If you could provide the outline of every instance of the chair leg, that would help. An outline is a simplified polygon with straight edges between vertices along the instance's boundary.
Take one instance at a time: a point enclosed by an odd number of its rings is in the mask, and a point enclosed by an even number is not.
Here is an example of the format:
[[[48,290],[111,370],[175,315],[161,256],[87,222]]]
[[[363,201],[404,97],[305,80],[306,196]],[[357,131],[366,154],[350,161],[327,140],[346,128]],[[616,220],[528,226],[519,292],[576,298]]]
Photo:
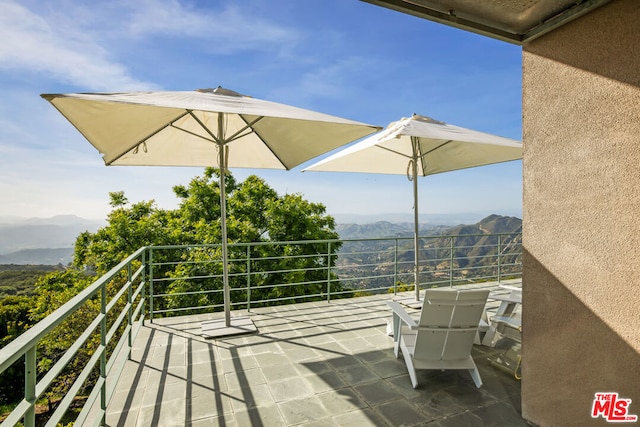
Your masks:
[[[483,384],[478,370],[476,366],[474,369],[469,369],[468,371],[470,374],[477,388],[480,388]]]
[[[417,371],[414,367],[412,357],[409,353],[409,351],[405,349],[403,349],[402,354],[403,352],[403,357],[405,361],[411,381],[412,385],[414,389],[418,387]]]
[[[394,333],[394,339],[396,339],[395,343],[394,344],[394,354],[397,359],[399,356],[400,344],[402,340],[401,331],[402,331],[401,327],[400,323]]]

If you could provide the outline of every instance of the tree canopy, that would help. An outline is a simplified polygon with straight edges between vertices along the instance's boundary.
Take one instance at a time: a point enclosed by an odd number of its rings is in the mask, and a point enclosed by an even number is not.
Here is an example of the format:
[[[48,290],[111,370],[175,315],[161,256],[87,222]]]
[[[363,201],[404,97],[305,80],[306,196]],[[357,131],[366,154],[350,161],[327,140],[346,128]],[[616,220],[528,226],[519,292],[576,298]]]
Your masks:
[[[108,225],[94,233],[84,232],[76,240],[73,266],[77,268],[92,268],[100,275],[142,246],[161,245],[219,244],[221,240],[220,218],[221,210],[220,203],[219,170],[207,167],[202,176],[194,177],[188,185],[176,185],[173,189],[179,200],[179,207],[174,210],[159,209],[153,200],[130,203],[123,192],[110,193],[112,210],[108,216]],[[286,194],[281,196],[260,177],[252,175],[239,184],[228,172],[226,177],[228,241],[234,242],[284,241],[338,239],[334,219],[327,214],[324,205],[307,201],[299,194]]]

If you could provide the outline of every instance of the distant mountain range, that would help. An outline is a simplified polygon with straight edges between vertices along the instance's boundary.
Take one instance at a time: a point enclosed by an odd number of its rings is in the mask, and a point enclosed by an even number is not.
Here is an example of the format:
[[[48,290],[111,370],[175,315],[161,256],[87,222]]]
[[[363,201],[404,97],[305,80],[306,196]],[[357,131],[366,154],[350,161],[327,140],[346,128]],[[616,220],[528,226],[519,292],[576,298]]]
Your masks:
[[[488,216],[477,223],[470,225],[459,225],[454,227],[450,227],[446,234],[451,235],[487,234],[512,233],[521,233],[522,229],[522,220],[516,217],[496,215],[494,214]]]
[[[66,264],[70,262],[76,238],[81,233],[85,231],[94,232],[104,224],[98,221],[90,220],[71,215],[63,215],[50,218],[32,218],[26,219],[0,218],[0,264],[45,264],[49,265]]]
[[[74,243],[78,235],[85,231],[94,232],[106,224],[99,221],[86,219],[71,215],[65,215],[51,218],[9,219],[0,217],[0,264],[37,265],[65,265],[72,261]],[[443,234],[457,235],[510,232],[521,229],[521,222],[519,218],[495,215],[490,215],[473,225],[454,225],[456,216],[450,216],[447,225],[442,217],[443,224],[433,218],[428,222],[420,224],[419,230],[420,236],[435,236]],[[390,220],[374,221],[367,223],[350,223],[338,222],[336,229],[341,239],[358,239],[396,237],[413,237],[413,222],[408,220],[406,216],[390,216]],[[362,221],[367,216],[360,216],[358,220]],[[343,220],[349,219],[343,216]]]
[[[409,224],[414,224],[414,214],[409,212],[406,213],[368,214],[343,214],[339,213],[331,214],[335,219],[337,224],[356,224],[365,225],[385,221],[396,224],[406,223]],[[493,214],[493,212],[464,212],[453,214],[420,214],[418,221],[422,226],[430,226],[441,225],[454,226],[460,224],[474,224]],[[514,212],[504,212],[503,215],[510,216],[516,216],[521,214]]]
[[[521,232],[522,222],[518,217],[496,215],[494,214],[486,217],[477,222],[470,224],[441,224],[419,223],[419,236],[437,236],[442,234],[453,235],[484,234],[509,233]],[[414,233],[414,222],[407,222],[376,221],[376,222],[362,224],[354,223],[337,223],[336,230],[342,239],[390,238],[403,237],[412,237]]]
[[[341,239],[355,239],[378,238],[412,237],[414,233],[414,223],[404,222],[377,221],[373,223],[363,224],[350,223],[348,224],[337,224],[336,229]],[[451,226],[441,225],[437,225],[419,224],[419,235],[438,235],[451,228]]]
[[[0,265],[12,264],[19,265],[67,265],[72,261],[74,250],[73,246],[72,248],[35,249],[26,249],[14,252],[4,255],[0,255]]]
[[[496,274],[497,250],[499,248],[502,269],[501,274],[518,273],[521,269],[522,222],[520,218],[495,215],[490,215],[475,224],[451,226],[420,226],[420,272],[425,282],[435,281],[450,277],[449,268],[455,269],[454,279],[464,281],[470,275],[489,277]],[[365,288],[380,289],[390,285],[389,278],[396,274],[405,275],[413,271],[415,252],[413,238],[413,224],[408,223],[396,224],[382,221],[371,224],[343,224],[338,226],[337,230],[345,241],[340,249],[339,256],[336,262],[340,277],[347,280],[351,277],[366,277],[367,281],[361,279],[358,286]],[[496,235],[500,233],[500,241]]]

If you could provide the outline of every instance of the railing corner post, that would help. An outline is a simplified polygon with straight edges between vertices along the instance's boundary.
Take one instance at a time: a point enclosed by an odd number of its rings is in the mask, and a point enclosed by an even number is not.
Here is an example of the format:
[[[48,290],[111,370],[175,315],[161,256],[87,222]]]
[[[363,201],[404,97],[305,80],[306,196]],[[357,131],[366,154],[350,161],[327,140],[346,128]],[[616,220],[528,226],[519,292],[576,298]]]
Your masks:
[[[247,312],[250,312],[251,304],[251,244],[247,245],[247,266],[246,264],[247,272]]]
[[[150,322],[153,323],[154,315],[154,290],[153,283],[154,279],[153,274],[153,247],[149,247],[149,257],[148,261],[149,269],[149,314]]]
[[[497,255],[497,275],[498,283],[501,283],[501,243],[502,239],[501,238],[501,234],[498,234],[497,237],[498,240],[497,245],[498,254]]]
[[[146,302],[146,298],[147,272],[149,267],[148,262],[147,252],[150,250],[149,247],[145,247],[144,251],[142,253],[142,260],[143,268],[141,274],[141,282],[142,286],[141,290],[142,310],[142,326],[146,325],[145,324]]]
[[[455,256],[454,255],[455,251],[454,246],[454,236],[451,236],[450,241],[450,252],[449,273],[449,283],[450,289],[453,285],[453,278],[454,266],[453,268]]]
[[[397,295],[398,279],[398,238],[393,239],[395,243],[394,256],[394,274],[393,285],[394,295]]]
[[[132,270],[132,266],[130,262],[127,267],[127,280],[128,284],[127,291],[127,304],[128,308],[127,313],[127,324],[128,328],[127,339],[127,359],[131,361],[131,350],[133,346],[133,289]]]
[[[25,354],[25,377],[24,396],[25,400],[29,402],[30,406],[24,416],[24,421],[25,427],[34,427],[35,425],[36,386],[36,347],[32,346]]]
[[[327,244],[327,302],[330,302],[331,290],[331,241],[328,241]]]

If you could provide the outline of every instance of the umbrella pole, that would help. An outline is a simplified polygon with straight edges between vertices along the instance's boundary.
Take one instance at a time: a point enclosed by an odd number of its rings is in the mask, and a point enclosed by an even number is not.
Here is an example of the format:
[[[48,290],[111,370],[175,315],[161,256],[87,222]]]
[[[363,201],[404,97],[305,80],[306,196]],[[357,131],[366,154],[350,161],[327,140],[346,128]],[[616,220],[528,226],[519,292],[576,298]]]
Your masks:
[[[228,264],[227,241],[226,210],[226,186],[225,177],[227,165],[226,164],[226,155],[228,148],[224,142],[218,144],[219,150],[220,187],[221,222],[222,257],[223,277],[223,291],[224,301],[225,323],[227,327],[231,326],[230,311],[230,298],[229,279]],[[223,115],[219,113],[219,131],[218,135],[224,136],[223,123]]]
[[[418,156],[417,148],[418,144],[417,138],[411,136],[412,144],[412,150],[413,154],[412,165],[413,194],[414,198],[414,272],[415,294],[416,301],[420,301],[419,258],[419,252],[420,248],[419,241],[419,223],[418,200],[418,184],[417,180],[418,176],[417,170],[418,166],[417,164]]]

